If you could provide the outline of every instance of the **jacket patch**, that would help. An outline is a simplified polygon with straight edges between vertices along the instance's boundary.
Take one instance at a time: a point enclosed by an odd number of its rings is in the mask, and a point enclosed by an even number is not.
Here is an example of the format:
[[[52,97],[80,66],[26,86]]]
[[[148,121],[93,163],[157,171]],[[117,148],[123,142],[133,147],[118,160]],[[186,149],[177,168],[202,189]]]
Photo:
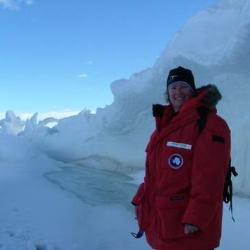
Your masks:
[[[212,138],[214,142],[219,142],[224,144],[225,143],[225,139],[222,137],[217,135],[213,135]]]
[[[170,147],[181,148],[185,149],[190,150],[192,149],[192,145],[183,143],[171,142],[173,141],[168,141],[166,144],[166,146]]]
[[[183,157],[179,154],[173,154],[169,156],[168,162],[169,166],[173,169],[177,169],[181,168],[184,162]]]

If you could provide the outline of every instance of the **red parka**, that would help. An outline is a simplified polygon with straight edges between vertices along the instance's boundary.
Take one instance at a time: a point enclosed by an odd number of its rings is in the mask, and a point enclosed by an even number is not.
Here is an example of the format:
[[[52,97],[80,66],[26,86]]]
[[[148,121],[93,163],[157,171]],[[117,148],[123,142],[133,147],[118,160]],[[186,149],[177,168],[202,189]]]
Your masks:
[[[172,105],[164,106],[164,113],[155,117],[156,121],[156,128],[151,137],[146,149],[146,168],[144,182],[140,186],[136,194],[133,199],[132,203],[137,206],[137,216],[140,229],[145,232],[147,241],[153,249],[162,250],[208,250],[219,246],[221,235],[222,214],[223,202],[223,191],[225,178],[230,158],[230,131],[225,121],[216,114],[215,106],[221,96],[216,87],[209,85],[200,89],[197,96],[186,102],[182,107],[178,114],[174,115]],[[199,133],[199,123],[200,115],[198,111],[200,107],[205,107],[209,109],[204,129]],[[184,234],[184,224],[189,224],[197,226],[200,230],[196,233],[189,235]]]

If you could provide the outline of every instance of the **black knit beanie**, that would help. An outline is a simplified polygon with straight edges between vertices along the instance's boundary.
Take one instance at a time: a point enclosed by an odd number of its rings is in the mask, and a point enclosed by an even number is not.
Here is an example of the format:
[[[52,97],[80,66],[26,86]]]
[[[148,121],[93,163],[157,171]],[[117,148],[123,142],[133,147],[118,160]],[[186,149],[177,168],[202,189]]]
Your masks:
[[[194,79],[194,77],[191,70],[184,68],[180,66],[176,68],[170,70],[169,73],[167,80],[167,89],[172,83],[180,81],[185,82],[195,91],[196,89]]]

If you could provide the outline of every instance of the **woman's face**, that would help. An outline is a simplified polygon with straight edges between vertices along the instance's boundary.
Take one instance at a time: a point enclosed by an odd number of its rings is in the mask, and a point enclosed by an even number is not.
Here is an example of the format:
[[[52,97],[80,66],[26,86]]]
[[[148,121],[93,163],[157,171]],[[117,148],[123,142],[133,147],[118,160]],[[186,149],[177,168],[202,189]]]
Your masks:
[[[168,88],[168,92],[169,100],[172,105],[175,112],[178,112],[184,103],[193,97],[194,92],[193,90],[187,83],[183,82],[177,82],[170,84]]]

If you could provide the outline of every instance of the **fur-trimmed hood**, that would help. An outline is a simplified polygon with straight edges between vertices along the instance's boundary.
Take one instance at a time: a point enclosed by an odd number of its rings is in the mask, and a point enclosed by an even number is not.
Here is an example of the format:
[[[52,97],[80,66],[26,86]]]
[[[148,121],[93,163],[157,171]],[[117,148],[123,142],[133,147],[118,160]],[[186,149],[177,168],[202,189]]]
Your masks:
[[[217,103],[222,99],[222,96],[220,92],[216,86],[211,84],[203,86],[202,87],[197,89],[196,92],[195,96],[184,104],[180,111],[180,112],[184,112],[182,111],[192,108],[197,108],[201,106],[204,106],[210,109],[212,109],[216,108]]]
[[[197,96],[201,95],[200,102],[201,100],[201,103],[210,108],[212,108],[216,106],[218,102],[222,99],[222,96],[219,90],[215,85],[210,84],[205,86],[204,86],[198,89],[197,90]]]

